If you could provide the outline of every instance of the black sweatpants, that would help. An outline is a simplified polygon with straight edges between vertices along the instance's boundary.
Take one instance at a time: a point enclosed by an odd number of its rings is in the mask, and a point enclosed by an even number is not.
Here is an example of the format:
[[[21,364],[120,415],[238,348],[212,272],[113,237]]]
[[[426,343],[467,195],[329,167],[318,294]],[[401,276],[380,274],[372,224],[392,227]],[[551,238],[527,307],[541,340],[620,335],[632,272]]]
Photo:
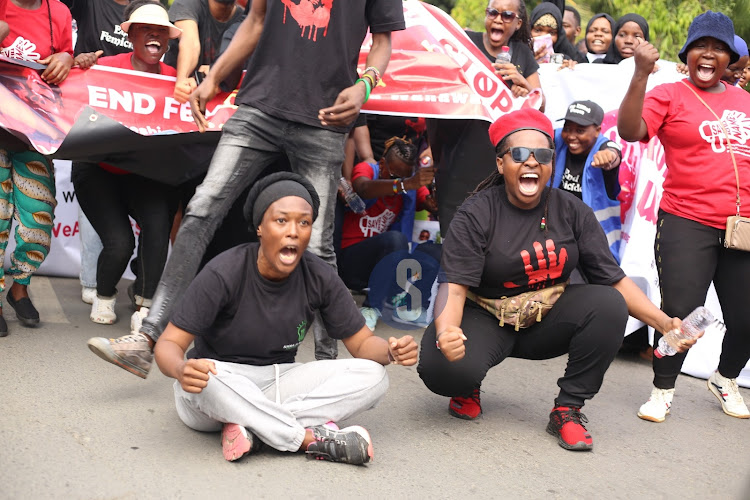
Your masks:
[[[750,357],[750,260],[750,252],[727,249],[723,247],[724,230],[711,227],[660,210],[654,249],[660,282],[663,311],[670,316],[684,318],[695,308],[704,304],[711,281],[713,280],[727,329],[723,342],[718,371],[726,378],[737,378]],[[659,359],[655,356],[653,362],[655,388],[673,389],[686,354],[684,353]],[[661,335],[656,331],[654,341],[656,345]]]
[[[604,375],[621,345],[628,316],[627,307],[621,294],[611,286],[593,285],[569,285],[558,301],[541,322],[516,332],[513,325],[500,327],[495,317],[467,298],[461,326],[465,337],[466,356],[459,361],[449,362],[435,346],[435,323],[429,326],[423,335],[418,372],[423,381],[431,391],[444,396],[468,396],[484,379],[489,369],[499,364],[508,356],[533,360],[549,359],[568,353],[568,362],[564,376],[557,381],[561,391],[555,401],[556,405],[580,407],[597,393],[602,384]]]

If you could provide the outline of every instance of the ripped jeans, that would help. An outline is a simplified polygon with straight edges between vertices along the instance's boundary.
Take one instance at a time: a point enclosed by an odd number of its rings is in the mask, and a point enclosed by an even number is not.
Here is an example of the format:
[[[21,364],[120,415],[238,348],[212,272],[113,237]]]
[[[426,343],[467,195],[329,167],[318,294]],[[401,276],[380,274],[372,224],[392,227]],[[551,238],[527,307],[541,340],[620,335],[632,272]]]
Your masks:
[[[224,126],[222,135],[204,180],[198,188],[187,206],[173,248],[153,299],[153,305],[143,323],[140,331],[156,341],[166,326],[173,306],[180,299],[195,275],[207,246],[217,228],[238,196],[253,182],[261,172],[283,154],[287,155],[293,171],[305,177],[312,183],[320,198],[320,211],[314,225],[308,249],[335,267],[336,263],[333,245],[334,211],[337,189],[337,181],[344,158],[345,134],[274,117],[250,106],[241,105]],[[337,355],[337,342],[326,334],[319,315],[311,327],[315,336],[315,359],[335,359]]]

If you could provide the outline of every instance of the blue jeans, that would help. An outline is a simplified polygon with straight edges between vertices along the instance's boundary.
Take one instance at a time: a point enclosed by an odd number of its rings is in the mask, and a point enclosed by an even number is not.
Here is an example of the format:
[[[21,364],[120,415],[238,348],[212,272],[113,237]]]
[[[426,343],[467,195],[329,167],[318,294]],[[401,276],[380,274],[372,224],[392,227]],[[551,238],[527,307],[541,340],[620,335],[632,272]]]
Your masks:
[[[288,157],[292,170],[307,178],[314,186],[320,198],[319,216],[314,225],[308,249],[335,267],[336,263],[333,242],[334,209],[337,191],[336,185],[344,158],[345,134],[273,117],[247,105],[241,105],[223,127],[222,135],[204,180],[187,206],[172,251],[153,299],[153,305],[140,330],[156,341],[166,326],[174,303],[180,299],[195,275],[205,250],[215,231],[238,196],[268,166],[284,154]],[[319,316],[312,326],[316,345],[315,351],[316,359],[334,359],[337,355],[337,342],[327,336]]]
[[[371,274],[378,263],[389,254],[399,251],[408,251],[408,243],[407,238],[403,233],[396,231],[388,231],[372,236],[340,250],[339,275],[349,289],[361,290],[367,288]],[[363,302],[363,307],[370,307],[369,296]]]
[[[82,210],[79,205],[78,215],[79,227],[79,233],[81,248],[81,268],[79,276],[80,282],[83,287],[96,288],[96,275],[98,259],[103,247],[98,234]]]

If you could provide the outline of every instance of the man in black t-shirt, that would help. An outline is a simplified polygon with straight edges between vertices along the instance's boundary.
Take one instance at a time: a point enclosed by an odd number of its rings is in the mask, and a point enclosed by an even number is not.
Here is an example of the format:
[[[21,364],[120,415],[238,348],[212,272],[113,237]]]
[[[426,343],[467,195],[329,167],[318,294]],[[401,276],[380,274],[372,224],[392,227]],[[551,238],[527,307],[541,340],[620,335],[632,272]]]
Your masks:
[[[310,11],[290,0],[275,2],[253,0],[249,13],[238,29],[230,45],[214,65],[206,78],[191,96],[193,115],[201,132],[207,130],[206,105],[215,95],[219,83],[244,60],[248,59],[246,75],[235,101],[239,108],[223,127],[222,136],[204,181],[199,187],[188,206],[148,317],[144,319],[139,333],[106,341],[110,347],[97,354],[120,367],[122,358],[137,357],[140,363],[134,374],[145,378],[150,370],[152,346],[165,327],[174,301],[179,300],[195,274],[207,244],[223,216],[237,197],[265,168],[284,154],[289,158],[292,170],[301,174],[313,184],[322,201],[321,216],[313,229],[310,250],[334,267],[333,228],[337,181],[343,161],[346,136],[362,105],[385,71],[391,54],[391,31],[405,29],[401,0],[323,0]],[[362,77],[358,79],[357,64],[362,43],[369,27],[372,43]]]
[[[102,51],[102,56],[111,56],[133,51],[133,46],[128,40],[127,34],[119,27],[123,20],[124,8],[131,0],[60,0],[69,8],[78,28],[78,32],[74,52],[76,56],[83,53]]]
[[[196,88],[198,83],[194,74],[207,73],[205,66],[209,66],[215,62],[219,55],[221,42],[225,31],[236,23],[240,22],[243,16],[243,9],[236,4],[235,0],[175,0],[169,10],[170,21],[183,31],[181,39],[170,41],[170,51],[165,55],[165,63],[175,67],[177,71],[177,80],[175,85],[174,98],[181,103],[187,102],[190,95]]]

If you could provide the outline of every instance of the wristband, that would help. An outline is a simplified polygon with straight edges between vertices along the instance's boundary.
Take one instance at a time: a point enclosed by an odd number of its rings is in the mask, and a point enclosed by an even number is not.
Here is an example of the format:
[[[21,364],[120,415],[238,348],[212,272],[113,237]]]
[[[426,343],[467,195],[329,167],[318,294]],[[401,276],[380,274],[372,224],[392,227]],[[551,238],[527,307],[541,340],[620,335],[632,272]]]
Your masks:
[[[363,79],[367,78],[370,82],[371,86],[371,89],[374,89],[376,85],[375,82],[375,80],[373,76],[367,73],[364,73],[361,78]]]
[[[368,71],[372,71],[375,76],[375,84],[373,87],[377,85],[377,84],[381,79],[381,75],[379,71],[376,67],[372,66],[367,66],[369,67],[366,67],[363,73],[367,73]]]
[[[371,86],[369,81],[361,78],[360,78],[355,81],[355,84],[359,82],[365,83],[364,84],[366,89],[366,93],[365,98],[363,104],[367,102],[369,98],[371,91]]]
[[[398,194],[398,183],[399,179],[393,179],[392,189],[393,191],[393,195]]]

